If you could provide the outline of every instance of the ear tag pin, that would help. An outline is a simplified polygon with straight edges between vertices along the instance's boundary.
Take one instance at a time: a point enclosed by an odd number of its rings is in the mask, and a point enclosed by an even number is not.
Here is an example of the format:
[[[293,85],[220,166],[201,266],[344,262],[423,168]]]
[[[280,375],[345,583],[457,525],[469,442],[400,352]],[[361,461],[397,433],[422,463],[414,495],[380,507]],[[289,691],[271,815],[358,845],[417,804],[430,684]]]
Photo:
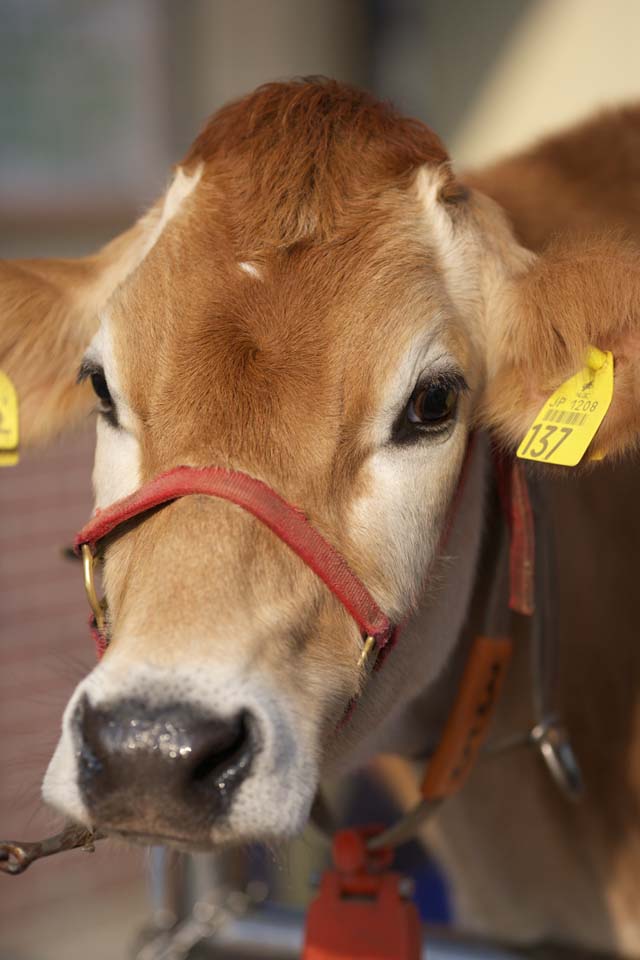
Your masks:
[[[574,467],[580,462],[598,430],[610,406],[613,394],[614,362],[612,352],[602,351],[592,346],[588,350],[585,366],[560,386],[544,404],[517,450],[517,457],[537,462]],[[603,455],[596,451],[590,459],[602,459]]]
[[[18,415],[18,399],[16,390],[10,378],[0,370],[0,466],[12,466],[18,463],[18,442],[19,438]]]

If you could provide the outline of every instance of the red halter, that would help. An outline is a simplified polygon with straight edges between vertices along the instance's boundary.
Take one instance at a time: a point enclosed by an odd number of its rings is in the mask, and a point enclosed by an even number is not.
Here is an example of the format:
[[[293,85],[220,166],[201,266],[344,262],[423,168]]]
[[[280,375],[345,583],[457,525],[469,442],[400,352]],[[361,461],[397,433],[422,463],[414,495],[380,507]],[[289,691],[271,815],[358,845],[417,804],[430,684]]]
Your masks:
[[[74,539],[75,553],[82,554],[89,572],[85,577],[88,594],[92,586],[91,558],[95,556],[98,543],[125,523],[154,509],[188,495],[207,495],[232,502],[257,518],[294,551],[330,589],[357,624],[370,648],[375,646],[378,652],[388,644],[397,628],[382,610],[339,552],[314,528],[301,509],[290,504],[267,484],[243,472],[217,467],[202,468],[179,466],[153,479],[131,494],[96,512]],[[532,525],[526,485],[517,465],[495,456],[495,465],[504,509],[511,531],[511,584],[510,607],[526,614],[532,613]],[[468,447],[455,494],[444,529],[441,545],[447,541],[462,494],[474,444],[472,439]],[[103,654],[108,642],[106,633],[97,622],[93,624],[99,657]],[[94,595],[92,602],[95,615],[98,602]]]
[[[356,622],[364,637],[380,650],[387,644],[394,631],[394,626],[372,597],[362,582],[352,571],[344,558],[312,525],[300,509],[288,503],[268,485],[242,472],[216,467],[199,468],[180,466],[158,476],[130,495],[99,511],[76,536],[74,545],[77,553],[86,545],[94,556],[98,542],[128,521],[153,509],[187,495],[206,495],[228,500],[252,514],[273,532],[303,560],[329,588]],[[101,656],[106,645],[105,631],[98,631],[98,651]]]

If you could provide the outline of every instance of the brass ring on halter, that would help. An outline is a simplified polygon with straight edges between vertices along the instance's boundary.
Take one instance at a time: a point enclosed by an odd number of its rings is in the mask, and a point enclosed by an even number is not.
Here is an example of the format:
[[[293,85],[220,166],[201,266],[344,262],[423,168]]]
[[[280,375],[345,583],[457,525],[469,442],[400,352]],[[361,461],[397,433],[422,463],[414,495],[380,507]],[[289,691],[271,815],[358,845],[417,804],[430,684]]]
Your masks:
[[[104,633],[105,625],[105,618],[104,607],[101,601],[98,597],[96,589],[94,571],[96,559],[88,543],[82,543],[81,550],[83,569],[84,585],[87,598],[95,619],[96,625],[99,631]]]
[[[357,663],[359,668],[363,667],[366,663],[371,653],[376,645],[376,640],[374,636],[368,635],[365,640],[364,645]]]

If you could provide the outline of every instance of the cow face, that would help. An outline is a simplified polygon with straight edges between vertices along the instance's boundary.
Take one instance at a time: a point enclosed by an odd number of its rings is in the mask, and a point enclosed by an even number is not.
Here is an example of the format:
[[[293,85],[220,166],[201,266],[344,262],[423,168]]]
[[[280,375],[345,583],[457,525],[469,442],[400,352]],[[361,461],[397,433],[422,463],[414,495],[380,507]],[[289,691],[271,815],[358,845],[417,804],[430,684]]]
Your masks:
[[[197,140],[162,201],[135,227],[88,262],[7,265],[6,285],[16,318],[36,302],[42,308],[17,348],[6,348],[6,360],[24,396],[26,427],[36,437],[85,410],[92,386],[98,411],[94,481],[97,508],[104,507],[159,473],[181,464],[237,468],[265,481],[301,509],[340,552],[393,620],[409,619],[435,574],[445,523],[456,492],[472,425],[501,421],[496,386],[517,369],[517,356],[507,372],[499,360],[517,345],[524,279],[535,269],[534,257],[516,244],[498,208],[453,179],[444,150],[431,132],[362,94],[331,84],[272,85],[218,114]],[[291,834],[304,824],[324,766],[346,743],[335,727],[364,684],[360,632],[333,596],[295,554],[258,522],[226,501],[187,496],[123,530],[107,544],[103,563],[111,642],[104,659],[76,689],[65,712],[62,735],[44,782],[45,798],[72,818],[133,839],[205,849],[218,842]],[[423,687],[437,677],[457,637],[433,638]],[[527,372],[517,381],[519,417],[538,395]],[[387,700],[373,692],[366,707],[369,726],[383,722]],[[50,379],[56,365],[48,415],[37,403]],[[558,354],[554,376],[572,358]],[[82,385],[70,386],[76,368]]]

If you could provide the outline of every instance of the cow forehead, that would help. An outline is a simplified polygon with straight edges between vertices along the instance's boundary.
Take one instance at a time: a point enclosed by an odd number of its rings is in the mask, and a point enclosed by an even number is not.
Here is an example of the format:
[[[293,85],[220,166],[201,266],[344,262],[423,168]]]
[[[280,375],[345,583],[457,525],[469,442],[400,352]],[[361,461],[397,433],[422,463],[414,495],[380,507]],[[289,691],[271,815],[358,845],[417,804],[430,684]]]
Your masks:
[[[444,295],[433,256],[420,232],[417,203],[411,217],[403,205],[340,242],[299,243],[283,248],[264,248],[251,260],[237,259],[245,253],[234,250],[213,211],[194,205],[190,215],[170,226],[112,306],[110,320],[121,378],[131,405],[145,424],[162,466],[184,441],[193,446],[181,454],[195,454],[199,438],[207,445],[215,437],[218,455],[246,465],[252,449],[274,445],[300,453],[304,443],[318,463],[339,440],[350,420],[366,417],[366,406],[375,405],[394,360],[422,328],[426,333],[442,310]]]

